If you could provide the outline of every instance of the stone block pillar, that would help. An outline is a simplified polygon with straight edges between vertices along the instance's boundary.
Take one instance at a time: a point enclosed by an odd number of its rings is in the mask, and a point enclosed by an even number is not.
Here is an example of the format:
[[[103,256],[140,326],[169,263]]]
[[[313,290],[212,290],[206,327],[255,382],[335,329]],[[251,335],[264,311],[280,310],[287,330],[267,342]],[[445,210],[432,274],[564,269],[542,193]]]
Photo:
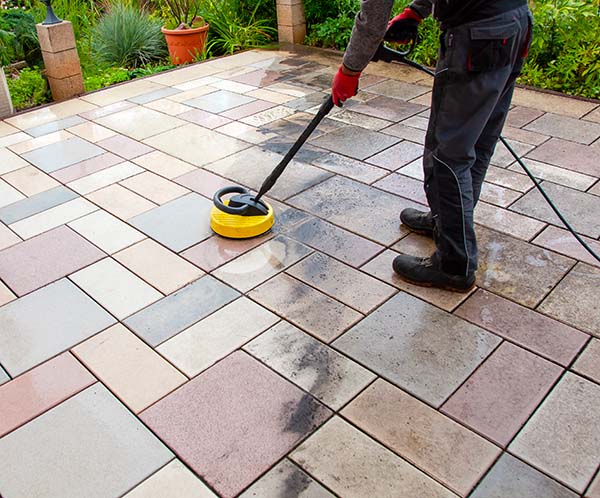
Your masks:
[[[48,80],[54,101],[62,101],[84,93],[84,88],[82,72],[76,46],[72,24],[68,21],[63,21],[59,23],[47,25],[37,24],[36,26],[46,70]]]
[[[13,107],[11,97],[8,88],[5,75],[4,68],[0,66],[0,119],[7,117],[13,113]]]
[[[283,43],[302,44],[306,35],[306,25],[303,0],[277,0],[277,15],[279,42]]]

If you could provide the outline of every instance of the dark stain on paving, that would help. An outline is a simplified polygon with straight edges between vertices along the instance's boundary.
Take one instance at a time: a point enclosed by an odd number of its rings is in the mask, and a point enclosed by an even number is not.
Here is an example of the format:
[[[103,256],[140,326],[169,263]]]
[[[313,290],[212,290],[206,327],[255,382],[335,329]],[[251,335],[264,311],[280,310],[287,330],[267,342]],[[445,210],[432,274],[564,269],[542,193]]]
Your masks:
[[[310,485],[310,481],[309,477],[298,469],[294,469],[288,476],[285,480],[284,483],[285,488],[279,493],[279,498],[296,498],[303,492],[307,490]]]

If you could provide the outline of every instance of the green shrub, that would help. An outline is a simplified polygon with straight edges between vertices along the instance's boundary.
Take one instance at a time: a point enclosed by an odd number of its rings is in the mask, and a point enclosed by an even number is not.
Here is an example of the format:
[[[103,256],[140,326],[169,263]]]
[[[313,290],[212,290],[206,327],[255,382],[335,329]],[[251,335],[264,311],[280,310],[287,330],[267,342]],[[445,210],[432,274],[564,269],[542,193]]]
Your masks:
[[[24,60],[31,64],[39,63],[41,54],[35,26],[35,21],[32,15],[20,9],[11,9],[9,10],[0,10],[0,65],[7,65],[15,61]]]
[[[26,68],[20,71],[17,77],[9,76],[7,80],[8,87],[10,92],[13,104],[16,110],[24,109],[42,104],[50,101],[50,96],[46,81],[37,67],[33,68]]]
[[[95,0],[52,0],[52,7],[58,17],[70,21],[73,27],[76,40],[88,36],[92,28],[97,23],[100,13],[99,6],[107,3]],[[46,7],[40,0],[23,0],[23,7],[33,15],[36,23],[42,22],[46,16]]]
[[[122,68],[109,68],[102,70],[100,70],[96,67],[90,71],[88,70],[84,71],[84,86],[86,91],[91,91],[100,89],[110,85],[130,80],[128,69]]]
[[[133,68],[165,59],[167,55],[167,50],[164,36],[161,32],[162,23],[155,19],[151,19],[146,12],[137,8],[120,3],[114,3],[110,9],[100,20],[92,32],[92,57],[103,65]]]

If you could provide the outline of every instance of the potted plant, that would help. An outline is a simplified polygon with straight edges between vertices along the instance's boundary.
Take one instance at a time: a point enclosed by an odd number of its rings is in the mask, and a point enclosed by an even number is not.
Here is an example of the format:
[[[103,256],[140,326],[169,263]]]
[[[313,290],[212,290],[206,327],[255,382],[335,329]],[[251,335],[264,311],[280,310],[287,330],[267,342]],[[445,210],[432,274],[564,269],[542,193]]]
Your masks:
[[[179,64],[188,63],[194,61],[203,51],[207,36],[209,26],[200,15],[200,0],[164,0],[166,6],[170,15],[174,29],[169,29],[163,26],[162,31],[165,36],[170,56],[173,64]]]

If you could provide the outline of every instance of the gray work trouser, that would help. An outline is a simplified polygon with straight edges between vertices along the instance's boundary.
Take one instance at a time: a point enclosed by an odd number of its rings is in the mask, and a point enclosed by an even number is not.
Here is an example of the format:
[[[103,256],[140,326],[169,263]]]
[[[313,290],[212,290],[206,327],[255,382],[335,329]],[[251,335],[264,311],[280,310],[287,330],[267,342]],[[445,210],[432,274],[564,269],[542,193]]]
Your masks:
[[[494,17],[447,29],[442,33],[440,52],[433,89],[431,113],[425,144],[424,163],[425,191],[435,223],[436,257],[441,261],[442,269],[448,273],[467,276],[477,270],[477,251],[473,214],[487,169],[508,112],[516,79],[521,70],[529,46],[531,34],[531,17],[527,5]]]

